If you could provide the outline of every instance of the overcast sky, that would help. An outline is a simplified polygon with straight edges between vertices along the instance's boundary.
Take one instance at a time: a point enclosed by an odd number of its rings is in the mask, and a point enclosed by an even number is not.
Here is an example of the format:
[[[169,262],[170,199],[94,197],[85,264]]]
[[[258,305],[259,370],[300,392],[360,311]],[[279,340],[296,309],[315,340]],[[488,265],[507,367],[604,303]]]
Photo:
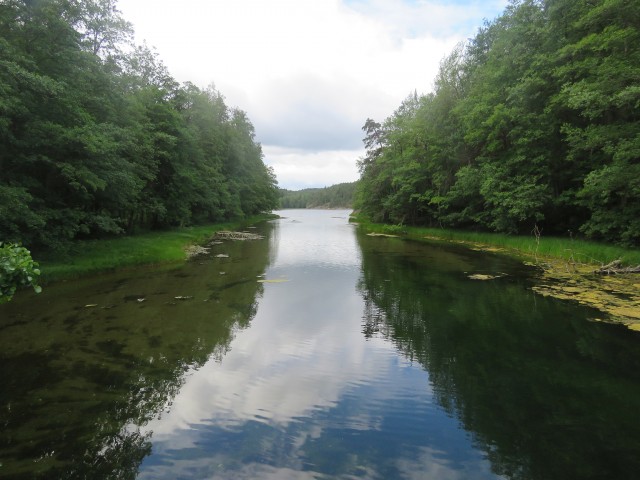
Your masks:
[[[177,81],[190,81],[203,88],[212,83],[225,97],[227,105],[246,111],[256,130],[256,138],[262,145],[266,163],[274,167],[280,187],[291,189],[326,186],[358,179],[356,161],[363,153],[361,128],[368,116],[380,122],[389,116],[411,92],[426,93],[430,91],[440,61],[459,42],[473,37],[484,19],[493,19],[503,11],[508,0],[120,0],[118,4],[125,18],[134,24],[137,43],[146,42],[155,49]]]

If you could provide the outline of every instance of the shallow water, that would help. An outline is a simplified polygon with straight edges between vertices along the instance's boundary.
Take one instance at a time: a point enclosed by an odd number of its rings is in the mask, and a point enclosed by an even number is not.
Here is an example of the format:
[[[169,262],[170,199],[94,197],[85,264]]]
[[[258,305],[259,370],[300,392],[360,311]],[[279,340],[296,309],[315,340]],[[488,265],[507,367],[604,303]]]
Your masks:
[[[0,478],[265,478],[494,479],[636,478],[640,466],[640,335],[618,326],[589,321],[601,315],[584,307],[535,295],[536,271],[502,256],[476,252],[459,247],[366,236],[347,222],[348,211],[282,211],[283,219],[257,226],[266,239],[215,245],[211,254],[181,266],[145,269],[48,286],[40,296],[25,292],[0,309],[0,355],[2,362]],[[485,281],[471,279],[474,273],[499,277]]]

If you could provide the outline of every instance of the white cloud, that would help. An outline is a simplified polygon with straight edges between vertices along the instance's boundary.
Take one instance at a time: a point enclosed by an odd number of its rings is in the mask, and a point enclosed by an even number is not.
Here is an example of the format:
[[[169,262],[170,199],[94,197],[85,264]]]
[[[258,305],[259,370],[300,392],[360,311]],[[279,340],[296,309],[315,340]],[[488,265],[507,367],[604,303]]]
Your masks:
[[[321,151],[265,146],[264,150],[266,163],[272,166],[277,173],[279,182],[281,187],[290,189],[309,188],[353,181],[359,177],[355,161],[364,154],[364,150],[337,150]]]
[[[368,116],[380,120],[389,115],[411,91],[426,92],[430,89],[440,61],[458,42],[472,36],[485,17],[494,18],[506,4],[506,0],[483,1],[335,0],[121,0],[119,4],[126,18],[133,22],[139,41],[145,39],[156,48],[172,74],[180,81],[191,81],[203,87],[213,82],[227,99],[228,104],[245,109],[256,128],[257,139],[266,147],[285,147],[305,150],[297,164],[284,164],[267,154],[266,159],[274,168],[282,187],[322,186],[356,179],[355,157],[333,155],[341,164],[330,163],[335,175],[318,174],[318,165],[313,161],[323,152],[356,150],[360,147],[361,127]]]
[[[253,121],[265,145],[321,151],[325,150],[358,149],[362,146],[361,138],[362,112],[367,106],[380,101],[380,96],[372,87],[364,88],[347,79],[338,78],[326,79],[312,74],[294,74],[288,78],[283,78],[267,82],[259,88],[261,103],[255,106]],[[393,104],[393,98],[389,96],[386,100],[389,104]]]

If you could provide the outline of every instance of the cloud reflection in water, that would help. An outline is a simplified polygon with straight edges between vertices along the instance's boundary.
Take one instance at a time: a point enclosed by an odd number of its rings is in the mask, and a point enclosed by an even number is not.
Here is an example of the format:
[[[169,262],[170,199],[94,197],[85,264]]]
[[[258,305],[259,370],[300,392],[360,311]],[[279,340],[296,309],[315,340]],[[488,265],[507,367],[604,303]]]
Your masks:
[[[265,277],[290,279],[287,283],[267,284],[250,327],[237,333],[228,353],[219,361],[212,360],[189,375],[168,412],[144,427],[153,433],[153,454],[142,463],[139,478],[228,478],[232,471],[233,478],[318,478],[347,475],[384,479],[388,471],[402,472],[402,478],[463,478],[488,478],[489,467],[455,423],[433,405],[428,373],[399,355],[393,345],[377,337],[366,339],[361,331],[365,304],[356,287],[360,276],[360,255],[353,230],[343,218],[334,218],[327,212],[287,212],[288,218],[279,221],[277,257]],[[452,431],[444,446],[457,451],[455,459],[433,453],[443,431]],[[415,476],[424,462],[426,454],[432,470],[428,476]]]

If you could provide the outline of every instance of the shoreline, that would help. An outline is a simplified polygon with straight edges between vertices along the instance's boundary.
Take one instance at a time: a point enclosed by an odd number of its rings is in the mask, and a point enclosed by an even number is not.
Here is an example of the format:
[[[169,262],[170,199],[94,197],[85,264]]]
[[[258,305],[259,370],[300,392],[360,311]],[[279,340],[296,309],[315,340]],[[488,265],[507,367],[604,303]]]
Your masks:
[[[413,240],[438,242],[463,245],[474,250],[503,254],[519,260],[525,264],[537,267],[540,271],[538,284],[531,289],[538,294],[564,300],[570,300],[599,310],[604,316],[593,320],[624,325],[631,330],[640,331],[640,275],[636,273],[624,273],[609,275],[594,273],[603,263],[594,261],[590,262],[580,262],[570,257],[569,259],[497,244],[453,238],[456,234],[449,230],[441,237],[429,229],[428,233],[418,227],[402,227],[402,232],[398,227],[381,224],[360,223],[354,219],[354,223],[358,223],[368,232],[380,235],[396,236]]]
[[[632,330],[640,331],[640,275],[636,273],[605,275],[594,273],[604,263],[593,261],[589,262],[575,261],[572,253],[569,259],[547,254],[539,254],[531,248],[532,238],[526,250],[496,243],[455,238],[456,232],[447,231],[439,235],[431,229],[424,229],[417,227],[400,227],[381,224],[360,223],[354,219],[353,223],[357,223],[368,232],[376,235],[395,236],[421,241],[439,242],[462,245],[475,250],[507,255],[539,269],[539,283],[531,289],[538,294],[564,300],[570,300],[596,309],[603,313],[603,317],[593,320],[622,324]],[[51,258],[44,260],[37,259],[43,273],[40,279],[42,285],[104,273],[152,265],[178,263],[188,260],[188,247],[204,242],[218,231],[240,229],[258,222],[276,218],[276,214],[265,214],[241,220],[166,231],[150,232],[134,236],[79,242],[75,245],[73,254],[63,260]]]
[[[455,241],[434,237],[424,237],[428,240],[465,245],[475,250],[504,254],[517,259],[528,265],[537,267],[539,271],[539,284],[531,288],[538,294],[564,300],[570,300],[598,310],[609,318],[597,318],[592,320],[626,325],[631,330],[640,331],[640,275],[632,273],[606,275],[595,273],[599,264],[581,263],[549,256],[534,256],[520,251],[472,242]]]
[[[188,248],[206,241],[218,231],[242,229],[259,222],[277,218],[275,214],[270,213],[232,221],[187,227],[170,230],[147,232],[135,235],[106,239],[79,241],[72,246],[70,252],[58,257],[53,253],[34,259],[42,272],[38,282],[45,287],[52,283],[106,273],[140,267],[184,262],[189,259]]]

